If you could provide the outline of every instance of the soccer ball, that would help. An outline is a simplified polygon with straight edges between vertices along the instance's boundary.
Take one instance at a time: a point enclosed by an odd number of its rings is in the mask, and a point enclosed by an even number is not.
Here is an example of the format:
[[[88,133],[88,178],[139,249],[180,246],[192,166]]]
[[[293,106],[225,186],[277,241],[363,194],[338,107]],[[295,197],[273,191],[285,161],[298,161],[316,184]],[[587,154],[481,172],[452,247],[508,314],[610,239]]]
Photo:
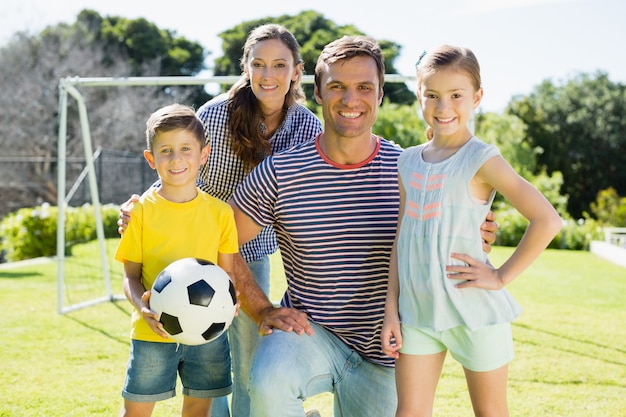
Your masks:
[[[234,287],[229,276],[223,269],[209,261],[193,258],[184,258],[173,262],[163,269],[154,282],[150,299],[150,309],[157,313],[165,331],[176,342],[187,345],[199,345],[209,342],[222,334],[231,325],[236,309],[236,296]]]

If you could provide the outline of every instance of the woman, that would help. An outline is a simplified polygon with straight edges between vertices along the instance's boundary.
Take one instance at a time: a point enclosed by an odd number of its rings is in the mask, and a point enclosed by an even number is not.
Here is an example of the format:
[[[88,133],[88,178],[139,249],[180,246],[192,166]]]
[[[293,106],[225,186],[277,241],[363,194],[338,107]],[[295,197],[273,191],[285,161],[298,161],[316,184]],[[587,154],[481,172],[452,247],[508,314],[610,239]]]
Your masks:
[[[298,42],[286,28],[275,24],[266,24],[251,31],[244,45],[241,65],[243,72],[239,81],[227,92],[206,103],[196,112],[204,124],[207,141],[211,148],[208,162],[200,171],[201,188],[226,202],[249,172],[269,154],[281,151],[313,138],[323,130],[318,118],[304,106],[305,96],[301,86],[303,63]],[[232,416],[249,416],[249,400],[246,385],[253,353],[259,337],[256,324],[240,310],[239,316],[229,329],[234,377],[234,388],[232,398]],[[240,252],[259,286],[265,293],[269,294],[270,273],[268,256],[278,248],[273,230],[270,226],[254,239],[241,247]],[[217,417],[228,415],[226,409],[223,414],[224,401],[215,401],[212,416]]]

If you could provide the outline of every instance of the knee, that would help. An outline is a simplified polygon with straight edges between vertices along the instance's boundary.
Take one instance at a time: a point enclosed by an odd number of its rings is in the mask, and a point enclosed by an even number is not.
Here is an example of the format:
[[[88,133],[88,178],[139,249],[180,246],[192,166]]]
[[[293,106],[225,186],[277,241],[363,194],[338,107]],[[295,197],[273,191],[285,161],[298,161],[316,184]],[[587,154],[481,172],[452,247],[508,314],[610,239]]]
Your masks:
[[[286,396],[286,391],[282,388],[287,381],[287,375],[282,375],[278,373],[270,371],[267,369],[259,369],[264,367],[259,367],[253,366],[251,369],[248,384],[248,392],[251,404],[251,408],[265,409],[266,410],[283,401]]]
[[[287,361],[282,362],[274,358],[267,361],[261,360],[255,360],[252,365],[249,371],[249,388],[251,392],[253,391],[267,395],[271,395],[272,391],[283,392],[283,394],[290,384],[289,372],[288,370],[290,366],[285,365]]]
[[[297,378],[294,378],[294,370],[297,366],[297,362],[294,362],[292,357],[268,350],[261,347],[256,353],[250,368],[249,373],[248,388],[251,399],[258,404],[258,401],[266,402],[281,401],[286,397],[298,396]]]

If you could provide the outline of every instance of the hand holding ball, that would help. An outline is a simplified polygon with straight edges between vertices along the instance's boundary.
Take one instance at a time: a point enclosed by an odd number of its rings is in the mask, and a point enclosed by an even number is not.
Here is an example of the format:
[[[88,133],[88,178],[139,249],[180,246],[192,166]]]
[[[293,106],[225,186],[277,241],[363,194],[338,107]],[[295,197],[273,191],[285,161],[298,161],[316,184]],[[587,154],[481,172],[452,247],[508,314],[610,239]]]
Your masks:
[[[159,315],[159,319],[168,335],[178,343],[189,345],[197,345],[207,343],[221,335],[231,324],[235,314],[237,304],[235,289],[228,274],[220,267],[208,261],[194,258],[184,258],[173,262],[163,269],[154,282],[150,299],[150,308]]]

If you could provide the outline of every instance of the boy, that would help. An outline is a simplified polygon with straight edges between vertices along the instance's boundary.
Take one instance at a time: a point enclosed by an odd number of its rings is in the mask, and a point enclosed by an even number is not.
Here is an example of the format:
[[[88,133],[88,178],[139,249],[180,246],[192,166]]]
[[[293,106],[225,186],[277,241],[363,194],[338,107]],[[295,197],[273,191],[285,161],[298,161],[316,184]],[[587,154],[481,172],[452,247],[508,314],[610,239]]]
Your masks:
[[[182,416],[208,416],[213,397],[228,395],[232,391],[229,348],[226,332],[210,343],[196,346],[179,345],[167,336],[156,314],[149,309],[150,288],[161,270],[177,259],[191,257],[206,259],[218,265],[232,276],[233,254],[238,252],[237,234],[232,210],[226,203],[203,192],[195,186],[200,166],[206,162],[209,154],[209,145],[205,146],[203,125],[191,108],[177,103],[162,108],[153,113],[146,123],[147,148],[144,152],[144,156],[151,168],[156,170],[161,180],[161,187],[148,190],[132,208],[133,221],[121,238],[114,258],[124,264],[123,290],[133,307],[130,357],[123,391],[124,405],[120,416],[150,416],[156,401],[174,397],[178,371],[183,387]]]

